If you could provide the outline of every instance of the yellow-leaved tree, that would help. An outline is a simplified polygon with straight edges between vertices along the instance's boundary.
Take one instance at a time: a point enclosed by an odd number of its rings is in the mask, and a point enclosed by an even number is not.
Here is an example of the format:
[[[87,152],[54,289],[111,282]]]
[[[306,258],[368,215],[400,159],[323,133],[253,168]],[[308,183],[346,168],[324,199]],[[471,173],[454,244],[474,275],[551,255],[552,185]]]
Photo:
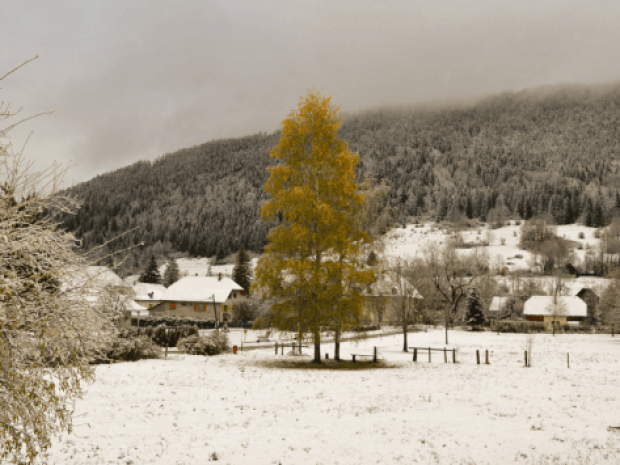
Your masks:
[[[258,262],[252,289],[275,302],[271,309],[271,323],[279,329],[297,331],[300,336],[307,333],[312,335],[314,343],[314,362],[320,363],[321,331],[330,331],[338,344],[341,333],[359,324],[362,318],[363,300],[359,290],[373,281],[373,271],[363,267],[363,253],[372,239],[363,231],[359,218],[363,205],[364,197],[355,181],[355,168],[359,161],[359,156],[350,152],[346,143],[339,139],[337,133],[342,116],[339,108],[331,104],[331,99],[311,90],[300,102],[298,108],[283,121],[281,139],[270,155],[281,161],[278,166],[269,168],[271,176],[264,187],[271,198],[261,209],[262,219],[272,225],[279,223],[271,229],[263,255]]]

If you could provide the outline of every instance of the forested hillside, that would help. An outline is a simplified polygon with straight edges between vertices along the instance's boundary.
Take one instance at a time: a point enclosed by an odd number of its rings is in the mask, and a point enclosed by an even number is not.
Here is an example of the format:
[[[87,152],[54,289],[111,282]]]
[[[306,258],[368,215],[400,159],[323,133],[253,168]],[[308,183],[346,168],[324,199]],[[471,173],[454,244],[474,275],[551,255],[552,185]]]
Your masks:
[[[369,174],[376,180],[387,180],[392,187],[385,206],[395,218],[417,216],[442,221],[466,217],[492,221],[517,216],[526,219],[539,212],[550,212],[559,225],[579,221],[591,226],[600,226],[612,217],[620,205],[620,172],[620,83],[598,86],[558,86],[492,96],[469,104],[418,105],[409,107],[378,109],[345,116],[339,135],[362,158],[357,175]],[[67,190],[85,203],[76,217],[65,217],[65,226],[83,240],[84,248],[89,249],[131,228],[138,228],[108,246],[115,251],[144,240],[145,247],[136,250],[127,264],[135,270],[150,254],[161,255],[175,251],[197,256],[234,253],[243,244],[248,250],[261,253],[269,227],[261,222],[260,209],[266,198],[263,188],[268,176],[267,167],[275,163],[268,155],[280,136],[277,131],[272,135],[260,134],[234,139],[212,141],[163,156],[153,162],[141,162],[97,177]]]

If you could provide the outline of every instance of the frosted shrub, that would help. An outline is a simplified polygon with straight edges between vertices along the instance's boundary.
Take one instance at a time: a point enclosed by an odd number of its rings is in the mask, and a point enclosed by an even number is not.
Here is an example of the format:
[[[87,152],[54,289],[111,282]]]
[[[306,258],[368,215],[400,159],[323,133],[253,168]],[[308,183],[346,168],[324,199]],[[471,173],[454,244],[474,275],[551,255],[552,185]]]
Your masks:
[[[133,361],[143,359],[148,359],[159,358],[161,354],[161,348],[156,344],[146,335],[126,338],[120,337],[113,341],[111,349],[108,352],[106,358],[97,359],[94,363],[105,363],[110,360],[121,361]]]
[[[205,337],[194,335],[179,340],[177,347],[187,353],[194,355],[218,355],[229,350],[230,349],[228,337],[224,332],[214,332]]]

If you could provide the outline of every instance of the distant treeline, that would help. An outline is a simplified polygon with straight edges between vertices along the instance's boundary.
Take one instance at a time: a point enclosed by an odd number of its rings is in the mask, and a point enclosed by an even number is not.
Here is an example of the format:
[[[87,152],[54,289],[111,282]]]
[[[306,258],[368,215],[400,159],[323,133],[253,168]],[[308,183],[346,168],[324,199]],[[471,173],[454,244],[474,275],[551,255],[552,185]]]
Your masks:
[[[465,217],[497,222],[507,217],[529,218],[541,212],[550,212],[559,225],[580,221],[591,226],[601,226],[617,213],[620,202],[620,82],[602,86],[556,86],[492,96],[467,105],[427,105],[372,110],[345,117],[339,135],[362,158],[358,167],[358,180],[367,173],[377,181],[386,180],[391,186],[385,207],[395,219],[415,216],[436,220],[453,220]],[[133,250],[127,269],[138,270],[151,254],[162,255],[172,252],[185,252],[192,256],[229,255],[242,246],[261,254],[269,227],[261,221],[260,210],[266,199],[263,188],[268,176],[267,167],[276,164],[268,155],[280,138],[277,132],[210,142],[162,156],[154,162],[139,162],[80,184],[67,191],[85,202],[77,216],[66,216],[63,225],[82,239],[85,248],[90,249],[131,228],[138,229],[107,246],[105,250],[119,250],[144,240],[145,248]]]

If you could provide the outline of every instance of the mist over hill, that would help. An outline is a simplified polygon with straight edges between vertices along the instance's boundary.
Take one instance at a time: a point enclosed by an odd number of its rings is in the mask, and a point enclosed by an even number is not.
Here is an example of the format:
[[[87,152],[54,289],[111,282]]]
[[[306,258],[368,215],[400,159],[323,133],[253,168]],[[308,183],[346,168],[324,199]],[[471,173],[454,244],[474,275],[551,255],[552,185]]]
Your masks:
[[[620,201],[617,193],[620,183],[620,82],[597,86],[565,85],[498,94],[469,102],[407,105],[346,114],[338,135],[362,158],[357,173],[359,181],[364,174],[391,185],[384,211],[397,221],[418,217],[441,221],[467,217],[490,221],[519,217],[526,219],[540,212],[550,212],[558,224],[581,222],[589,226],[601,226],[617,213]],[[267,198],[263,188],[268,176],[267,167],[276,164],[268,155],[279,139],[279,131],[225,140],[216,140],[165,155],[152,162],[140,162],[97,177],[64,191],[84,201],[78,215],[64,217],[64,226],[82,239],[84,248],[88,250],[131,228],[137,229],[105,247],[105,251],[119,250],[144,241],[145,247],[134,249],[126,264],[126,272],[139,270],[146,258],[176,252],[208,257],[235,253],[241,244],[251,251],[261,254],[269,228],[261,221],[260,210]]]

